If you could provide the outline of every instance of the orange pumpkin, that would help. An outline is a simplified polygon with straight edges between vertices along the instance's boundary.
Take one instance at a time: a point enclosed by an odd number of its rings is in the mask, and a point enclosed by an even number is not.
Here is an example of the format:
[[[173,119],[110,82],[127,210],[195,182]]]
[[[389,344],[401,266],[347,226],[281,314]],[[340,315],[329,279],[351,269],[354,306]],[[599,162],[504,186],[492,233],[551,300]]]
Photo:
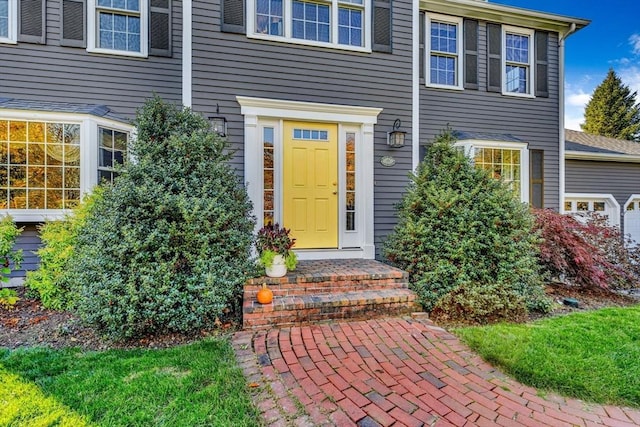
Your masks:
[[[268,304],[272,302],[273,298],[273,292],[268,288],[267,287],[266,283],[263,283],[262,289],[257,293],[257,301],[261,304]]]

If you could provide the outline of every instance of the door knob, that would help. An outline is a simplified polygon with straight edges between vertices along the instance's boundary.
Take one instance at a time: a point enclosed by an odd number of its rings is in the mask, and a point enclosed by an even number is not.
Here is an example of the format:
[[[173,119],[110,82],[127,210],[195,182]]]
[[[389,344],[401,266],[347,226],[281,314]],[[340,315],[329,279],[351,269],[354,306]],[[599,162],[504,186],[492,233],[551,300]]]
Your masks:
[[[335,191],[331,194],[336,195],[337,195],[337,191]]]

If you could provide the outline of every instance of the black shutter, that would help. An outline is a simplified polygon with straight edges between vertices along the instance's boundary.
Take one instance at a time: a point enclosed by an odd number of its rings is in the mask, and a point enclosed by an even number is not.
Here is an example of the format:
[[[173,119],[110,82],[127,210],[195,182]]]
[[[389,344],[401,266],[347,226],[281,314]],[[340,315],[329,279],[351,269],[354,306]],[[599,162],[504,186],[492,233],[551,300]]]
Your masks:
[[[32,43],[45,44],[46,40],[45,17],[46,19],[46,5],[45,0],[19,0],[18,5],[19,18],[18,27],[18,41]]]
[[[502,92],[502,61],[501,57],[502,45],[502,30],[500,25],[496,24],[487,24],[487,34],[488,40],[487,44],[488,50],[488,58],[487,71],[488,75],[487,82],[487,91],[492,92]]]
[[[226,32],[244,34],[246,33],[245,20],[245,0],[222,0],[221,3],[222,7],[221,16],[222,16],[221,31]]]
[[[392,53],[392,23],[391,0],[373,0],[373,27],[372,32],[373,43],[372,50],[378,52]]]
[[[544,150],[530,150],[530,205],[535,208],[544,208]]]
[[[425,13],[420,11],[419,18],[419,78],[423,79],[425,76],[425,46],[427,42],[426,38],[425,29]]]
[[[60,43],[62,46],[79,47],[86,47],[86,34],[85,30],[86,14],[86,0],[61,0],[61,38]]]
[[[171,56],[171,0],[151,0],[150,7],[150,22],[149,37],[150,55],[161,56]]]
[[[478,21],[470,19],[464,19],[464,89],[478,89]]]
[[[542,97],[549,97],[548,84],[548,47],[549,33],[536,30],[535,37],[535,96]]]

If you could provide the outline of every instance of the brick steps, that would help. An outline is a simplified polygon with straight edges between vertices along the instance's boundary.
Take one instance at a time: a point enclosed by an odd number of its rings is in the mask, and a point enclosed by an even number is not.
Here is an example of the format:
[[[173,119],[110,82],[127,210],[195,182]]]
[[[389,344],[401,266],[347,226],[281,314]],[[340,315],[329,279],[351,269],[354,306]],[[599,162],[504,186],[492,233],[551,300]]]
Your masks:
[[[260,329],[275,326],[288,326],[305,324],[329,320],[354,319],[367,319],[384,316],[403,315],[415,310],[416,295],[408,289],[408,276],[406,272],[383,264],[373,260],[323,260],[319,261],[301,261],[296,271],[278,279],[263,277],[251,279],[244,285],[243,318],[243,327],[249,329]],[[263,305],[256,302],[256,295],[265,282],[274,294],[274,302]]]

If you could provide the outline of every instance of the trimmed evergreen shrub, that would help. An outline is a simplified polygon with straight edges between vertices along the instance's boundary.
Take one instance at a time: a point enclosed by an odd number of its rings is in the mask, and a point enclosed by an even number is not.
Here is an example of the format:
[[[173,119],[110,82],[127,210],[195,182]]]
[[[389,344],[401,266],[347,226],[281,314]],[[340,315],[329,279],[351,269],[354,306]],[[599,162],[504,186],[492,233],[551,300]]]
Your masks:
[[[537,228],[543,239],[541,245],[540,260],[545,272],[552,278],[562,278],[571,283],[585,288],[596,287],[618,289],[625,289],[637,287],[640,276],[640,247],[630,247],[630,241],[625,241],[618,227],[608,226],[604,218],[596,214],[579,221],[571,215],[563,215],[548,209],[535,211]]]
[[[415,173],[411,175],[411,182],[398,207],[398,224],[384,244],[384,254],[390,262],[409,273],[411,286],[427,311],[436,307],[451,320],[496,320],[500,318],[519,318],[526,308],[545,311],[550,309],[550,301],[545,298],[537,262],[538,235],[532,231],[533,218],[527,207],[518,200],[506,184],[493,178],[484,170],[476,169],[462,151],[453,146],[455,139],[451,131],[445,131],[435,139]],[[491,311],[490,306],[500,304],[505,307]]]
[[[78,297],[77,289],[73,288],[66,275],[70,258],[73,256],[75,243],[79,230],[84,226],[87,217],[95,205],[95,201],[102,197],[102,189],[99,185],[88,195],[83,198],[82,203],[78,206],[62,220],[46,222],[39,227],[40,235],[43,245],[37,252],[40,262],[37,270],[27,272],[25,286],[36,293],[40,299],[44,307],[56,310],[64,310],[72,308],[77,301]]]
[[[70,272],[81,293],[77,309],[83,319],[108,336],[119,338],[174,332],[193,332],[213,325],[218,317],[241,296],[242,285],[254,266],[250,256],[254,223],[250,214],[251,205],[244,187],[228,162],[230,156],[226,151],[226,142],[210,131],[208,122],[198,114],[167,104],[157,97],[148,101],[139,111],[136,121],[138,137],[132,148],[133,161],[126,164],[112,186],[107,186],[78,237]]]

